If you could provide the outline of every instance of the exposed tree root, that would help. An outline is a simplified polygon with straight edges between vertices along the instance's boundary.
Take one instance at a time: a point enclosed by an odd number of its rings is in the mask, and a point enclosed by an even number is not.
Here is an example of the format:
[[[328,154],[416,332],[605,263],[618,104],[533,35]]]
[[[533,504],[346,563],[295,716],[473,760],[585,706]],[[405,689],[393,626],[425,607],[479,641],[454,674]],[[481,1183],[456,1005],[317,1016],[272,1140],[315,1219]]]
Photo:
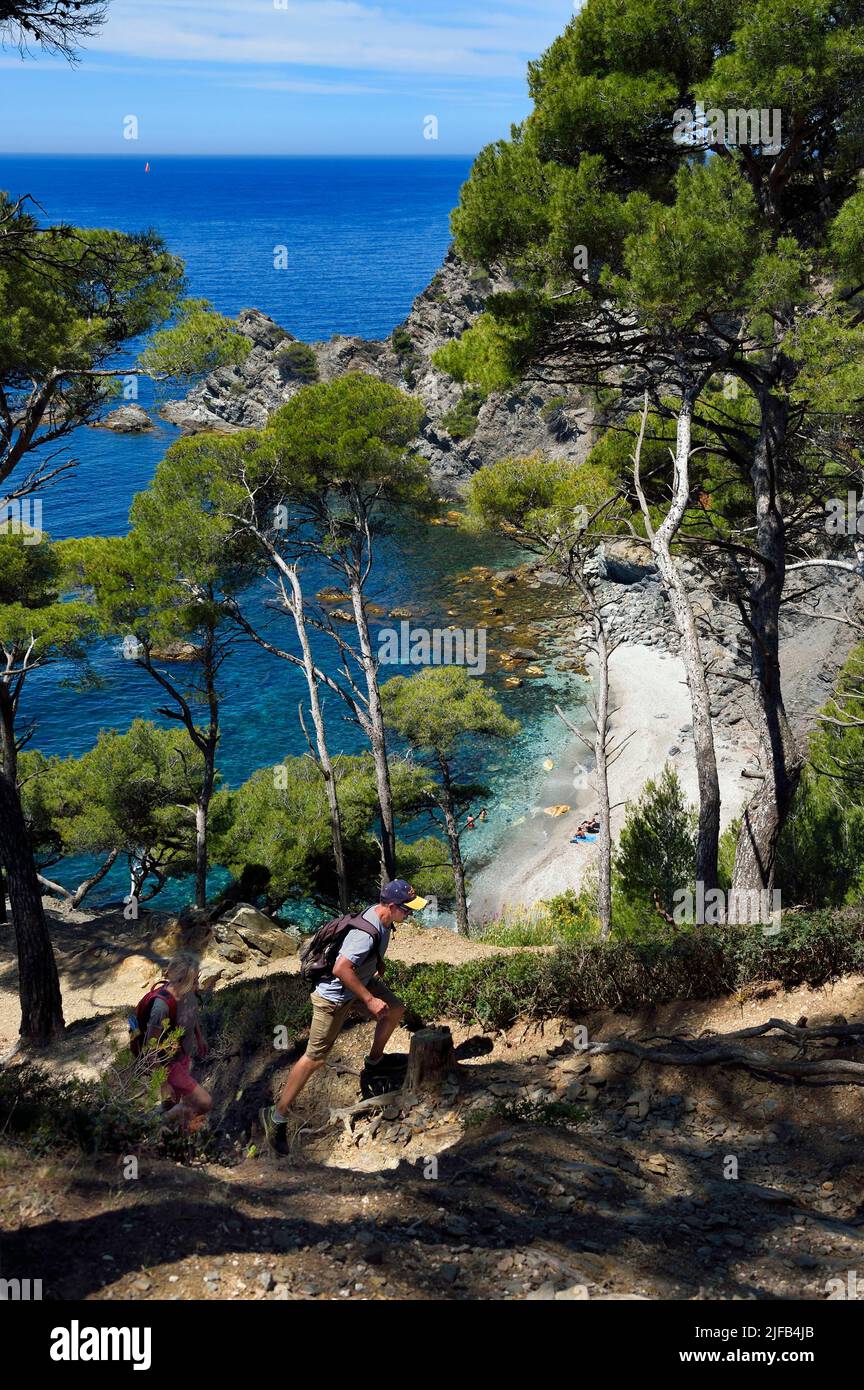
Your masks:
[[[716,1066],[744,1069],[762,1078],[783,1084],[828,1085],[864,1085],[864,1063],[834,1056],[811,1059],[805,1055],[808,1044],[828,1039],[853,1045],[864,1044],[864,1024],[832,1024],[817,1028],[794,1025],[780,1019],[771,1019],[763,1024],[722,1035],[711,1035],[690,1039],[674,1035],[652,1035],[656,1039],[664,1039],[668,1045],[654,1048],[626,1038],[590,1044],[586,1050],[588,1055],[623,1053],[643,1061],[670,1066]],[[776,1057],[755,1049],[734,1045],[744,1040],[764,1036],[770,1033],[780,1034],[776,1041],[797,1045],[798,1051],[796,1057]]]
[[[416,1096],[397,1090],[383,1093],[364,1100],[354,1105],[345,1107],[331,1107],[329,1114],[329,1123],[333,1123],[337,1120],[342,1120],[349,1135],[353,1132],[351,1122],[355,1116],[368,1112],[377,1108],[386,1108],[394,1104],[400,1108],[409,1108],[416,1103]]]

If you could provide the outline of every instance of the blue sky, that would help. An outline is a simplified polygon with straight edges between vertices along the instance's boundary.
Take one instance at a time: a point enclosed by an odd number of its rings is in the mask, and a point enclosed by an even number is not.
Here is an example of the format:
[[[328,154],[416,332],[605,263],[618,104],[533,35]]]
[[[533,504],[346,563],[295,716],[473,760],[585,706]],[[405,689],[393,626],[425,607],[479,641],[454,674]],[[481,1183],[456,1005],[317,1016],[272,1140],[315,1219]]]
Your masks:
[[[39,52],[22,61],[14,50],[0,51],[0,149],[7,152],[153,155],[174,153],[349,154],[471,155],[528,113],[525,65],[548,45],[573,15],[573,0],[492,0],[482,4],[449,0],[394,0],[376,5],[363,0],[111,0],[108,24],[86,46],[78,68]],[[124,117],[137,117],[138,140],[124,139]],[[424,120],[437,117],[438,140],[424,139]]]

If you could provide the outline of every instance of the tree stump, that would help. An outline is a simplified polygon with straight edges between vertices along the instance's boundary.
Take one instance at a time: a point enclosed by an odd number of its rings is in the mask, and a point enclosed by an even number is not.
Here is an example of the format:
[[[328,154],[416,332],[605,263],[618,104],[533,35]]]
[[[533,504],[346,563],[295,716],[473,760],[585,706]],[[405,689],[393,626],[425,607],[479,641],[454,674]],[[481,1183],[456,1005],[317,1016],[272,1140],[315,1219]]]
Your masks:
[[[432,1027],[419,1030],[411,1037],[407,1073],[403,1088],[406,1094],[417,1094],[438,1088],[457,1069],[451,1032],[448,1027]]]

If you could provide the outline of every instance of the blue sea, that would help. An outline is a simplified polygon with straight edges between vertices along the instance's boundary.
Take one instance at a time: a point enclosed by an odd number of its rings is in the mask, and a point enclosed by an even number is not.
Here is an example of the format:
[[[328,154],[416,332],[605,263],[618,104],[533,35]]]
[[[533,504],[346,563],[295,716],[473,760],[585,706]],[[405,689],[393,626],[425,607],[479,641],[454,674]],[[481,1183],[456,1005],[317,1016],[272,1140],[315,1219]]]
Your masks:
[[[471,166],[467,159],[162,158],[145,167],[137,157],[0,157],[0,186],[17,195],[29,192],[43,208],[45,221],[137,231],[153,227],[185,262],[190,295],[206,298],[224,314],[255,306],[306,342],[342,333],[382,339],[401,322],[442,261],[450,240],[449,215]],[[119,640],[90,653],[98,681],[82,691],[73,688],[75,672],[61,663],[29,678],[21,719],[34,724],[33,746],[48,754],[79,754],[92,746],[101,728],[125,729],[136,716],[160,721],[158,689],[121,652]],[[178,432],[161,420],[153,433],[135,437],[82,428],[66,444],[77,468],[43,496],[43,527],[54,537],[125,533],[131,499],[144,486]],[[295,712],[303,690],[298,672],[249,644],[238,647],[224,667],[223,732],[219,763],[224,785],[235,786],[258,768],[306,750]],[[565,736],[553,712],[554,701],[579,699],[573,685],[552,672],[515,693],[494,682],[502,701],[522,722],[522,732],[506,750],[473,749],[470,774],[484,776],[493,790],[490,819],[471,840],[475,868],[490,858],[507,826],[530,809],[540,782],[542,760],[560,750]],[[447,625],[460,592],[456,582],[470,565],[507,566],[521,558],[497,540],[477,540],[467,556],[464,538],[448,527],[400,528],[380,544],[369,596],[386,609],[407,604],[428,625]],[[333,751],[358,752],[363,743],[334,710]],[[94,903],[125,891],[129,879],[119,869],[97,889]],[[50,874],[68,885],[78,881],[85,863],[68,861]],[[309,593],[335,580],[321,565],[303,576]],[[173,907],[187,898],[186,885],[171,885],[157,901]],[[288,624],[273,616],[274,632],[285,645],[292,639]],[[144,382],[139,401],[146,409],[159,406]],[[333,669],[330,646],[318,646],[317,658]],[[287,249],[286,269],[275,269],[280,248]],[[251,599],[261,614],[263,591]]]

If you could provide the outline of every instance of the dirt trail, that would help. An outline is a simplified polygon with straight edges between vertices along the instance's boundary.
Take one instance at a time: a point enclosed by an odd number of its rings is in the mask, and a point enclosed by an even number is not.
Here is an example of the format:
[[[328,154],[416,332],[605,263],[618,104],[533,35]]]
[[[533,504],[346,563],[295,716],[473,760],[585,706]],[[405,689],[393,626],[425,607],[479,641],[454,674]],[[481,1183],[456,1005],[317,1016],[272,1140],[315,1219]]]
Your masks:
[[[135,1180],[124,1177],[124,1159],[37,1161],[11,1149],[4,1153],[0,1216],[4,1229],[4,1273],[43,1278],[46,1298],[281,1298],[538,1299],[557,1298],[835,1298],[864,1255],[861,1091],[779,1086],[742,1072],[675,1070],[626,1058],[588,1057],[573,1048],[573,1021],[494,1034],[453,1026],[460,1062],[459,1082],[439,1096],[326,1126],[330,1107],[357,1101],[369,1027],[360,1023],[344,1032],[327,1071],[317,1075],[303,1096],[301,1131],[290,1158],[265,1155],[250,1125],[258,1105],[276,1089],[292,1057],[263,1048],[233,1071],[224,1057],[207,1079],[220,1099],[225,1134],[219,1160],[186,1167],[143,1151]],[[672,1005],[628,1018],[611,1014],[585,1019],[590,1039],[741,1028],[774,1017],[820,1023],[862,1017],[864,977],[850,977],[832,988]]]

